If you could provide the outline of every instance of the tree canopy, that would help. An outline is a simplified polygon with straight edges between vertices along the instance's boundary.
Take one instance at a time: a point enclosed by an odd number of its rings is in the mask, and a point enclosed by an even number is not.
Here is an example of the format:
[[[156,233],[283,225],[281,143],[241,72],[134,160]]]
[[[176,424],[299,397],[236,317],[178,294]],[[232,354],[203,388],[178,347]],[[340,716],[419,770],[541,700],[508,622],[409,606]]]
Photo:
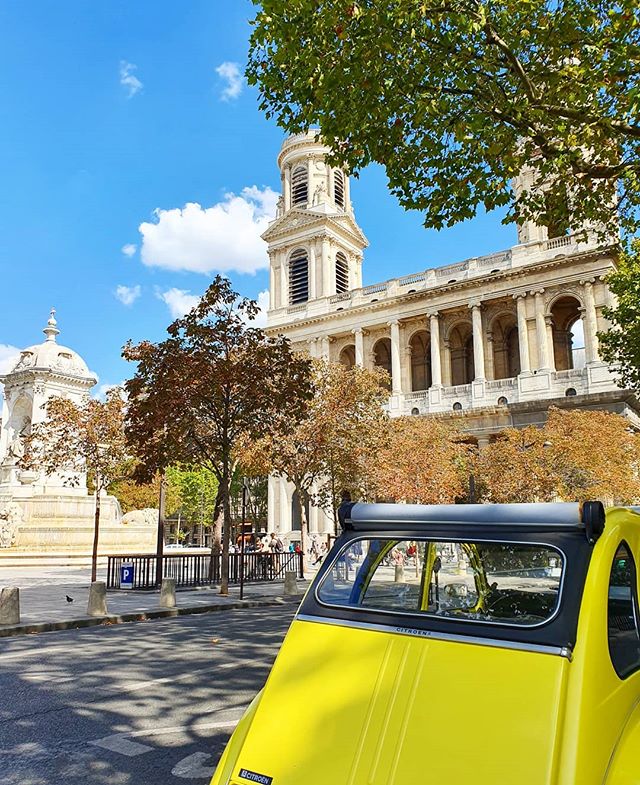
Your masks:
[[[231,521],[229,491],[235,463],[234,450],[241,437],[258,438],[292,428],[304,411],[311,392],[309,360],[293,354],[285,337],[268,338],[261,329],[250,326],[258,311],[255,301],[239,297],[226,278],[217,275],[196,307],[185,316],[169,325],[167,339],[157,344],[146,341],[124,346],[124,358],[137,363],[136,373],[125,385],[128,395],[127,437],[139,460],[138,477],[143,480],[177,462],[206,468],[214,474],[219,484],[219,500],[224,514],[221,592],[228,592],[228,558]]]
[[[403,206],[423,211],[426,225],[438,228],[472,217],[478,209],[511,206],[507,218],[534,217],[542,225],[613,224],[619,214],[628,226],[634,226],[640,193],[640,6],[633,0],[433,0],[254,0],[257,6],[248,70],[249,81],[261,88],[262,108],[292,134],[316,127],[335,147],[335,160],[355,172],[373,161],[385,166],[391,188]],[[509,180],[532,164],[547,194],[529,188],[515,205]]]

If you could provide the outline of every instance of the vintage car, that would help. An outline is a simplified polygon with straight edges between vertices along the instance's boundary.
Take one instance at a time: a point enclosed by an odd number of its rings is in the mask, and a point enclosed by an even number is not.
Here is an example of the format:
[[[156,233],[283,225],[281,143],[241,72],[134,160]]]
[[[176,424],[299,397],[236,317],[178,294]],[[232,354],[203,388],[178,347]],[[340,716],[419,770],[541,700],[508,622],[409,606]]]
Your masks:
[[[256,696],[231,738],[214,774],[212,785],[516,785],[638,785],[640,781],[640,651],[637,562],[640,557],[640,513],[627,507],[605,510],[599,501],[582,504],[443,505],[354,504],[342,510],[343,530],[301,603],[263,690]]]

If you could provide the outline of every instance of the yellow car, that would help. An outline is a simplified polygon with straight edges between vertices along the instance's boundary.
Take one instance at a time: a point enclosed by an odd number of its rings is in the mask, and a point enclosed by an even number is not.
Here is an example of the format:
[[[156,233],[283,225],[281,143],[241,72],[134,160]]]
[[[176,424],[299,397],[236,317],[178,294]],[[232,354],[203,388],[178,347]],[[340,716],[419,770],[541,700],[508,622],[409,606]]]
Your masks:
[[[637,562],[640,557],[640,513],[624,507],[605,510],[598,501],[582,504],[457,505],[445,506],[354,504],[342,510],[343,531],[303,600],[266,683],[235,730],[213,776],[212,785],[600,785],[640,785],[640,651]]]

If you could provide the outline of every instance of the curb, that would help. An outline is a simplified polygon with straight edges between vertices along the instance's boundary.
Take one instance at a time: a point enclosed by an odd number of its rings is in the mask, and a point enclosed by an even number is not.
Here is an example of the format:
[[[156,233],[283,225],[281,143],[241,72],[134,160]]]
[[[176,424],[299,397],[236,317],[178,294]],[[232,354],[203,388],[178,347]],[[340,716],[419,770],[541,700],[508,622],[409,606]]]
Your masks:
[[[287,604],[289,600],[278,597],[273,599],[257,600],[239,600],[224,604],[220,603],[209,605],[178,607],[169,609],[161,609],[95,617],[81,617],[77,619],[55,622],[30,623],[7,626],[0,626],[0,638],[54,631],[85,628],[102,625],[111,625],[132,622],[208,613],[246,608],[274,606]],[[301,600],[302,595],[291,600]]]

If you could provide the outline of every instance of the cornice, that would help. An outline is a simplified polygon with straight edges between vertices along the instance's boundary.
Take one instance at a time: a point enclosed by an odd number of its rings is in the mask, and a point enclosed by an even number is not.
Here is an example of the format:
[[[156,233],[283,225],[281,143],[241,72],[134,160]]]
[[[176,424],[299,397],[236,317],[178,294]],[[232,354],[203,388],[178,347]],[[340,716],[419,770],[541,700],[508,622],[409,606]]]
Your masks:
[[[533,273],[561,267],[569,262],[575,264],[592,258],[596,260],[605,259],[610,260],[615,251],[612,247],[559,256],[514,268],[507,268],[497,273],[487,273],[450,284],[446,283],[436,288],[401,294],[375,302],[369,302],[340,311],[335,310],[265,328],[268,334],[278,334],[291,330],[325,323],[367,313],[379,312],[402,303],[433,300],[442,294],[448,292],[462,292],[474,288],[488,280],[493,281],[511,279],[515,280],[522,279]],[[487,293],[481,300],[486,303],[521,293],[525,294],[532,289],[543,285],[530,283],[509,291]],[[454,300],[444,305],[431,305],[430,310],[444,311],[464,307],[468,304],[469,296],[461,296],[458,300]],[[557,286],[576,279],[556,280],[546,286]],[[601,275],[600,271],[589,271],[589,277]],[[404,319],[413,318],[420,314],[408,314]],[[586,272],[581,270],[579,278],[584,279]]]

